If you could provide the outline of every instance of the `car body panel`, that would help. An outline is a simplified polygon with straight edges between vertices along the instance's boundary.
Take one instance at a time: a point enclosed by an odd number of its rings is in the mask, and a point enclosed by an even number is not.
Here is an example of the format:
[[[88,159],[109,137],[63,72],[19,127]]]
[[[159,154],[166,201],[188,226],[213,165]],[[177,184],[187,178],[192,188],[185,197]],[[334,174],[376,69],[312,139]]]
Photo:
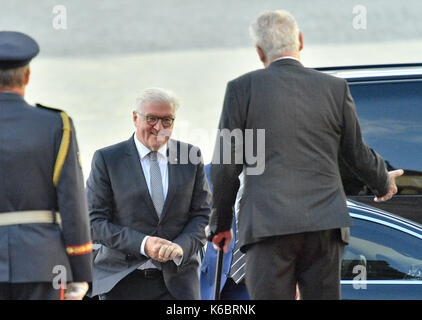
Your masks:
[[[382,210],[349,200],[347,204],[354,224],[351,228],[350,244],[345,247],[345,253],[343,258],[341,287],[343,299],[363,299],[370,300],[374,299],[391,300],[404,299],[408,300],[415,299],[422,299],[422,226],[414,222]]]

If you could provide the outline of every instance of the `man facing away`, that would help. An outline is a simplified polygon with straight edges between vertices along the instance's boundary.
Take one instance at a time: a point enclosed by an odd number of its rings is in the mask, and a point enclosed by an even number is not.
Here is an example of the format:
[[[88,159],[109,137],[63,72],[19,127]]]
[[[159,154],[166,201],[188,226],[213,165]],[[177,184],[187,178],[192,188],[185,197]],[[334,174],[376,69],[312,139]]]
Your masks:
[[[205,227],[208,221],[211,197],[200,150],[192,145],[170,139],[176,115],[177,101],[172,93],[159,88],[149,88],[142,93],[133,112],[133,121],[137,131],[128,140],[97,151],[92,159],[92,168],[87,184],[88,200],[93,239],[102,245],[94,261],[93,296],[98,294],[101,299],[200,299],[199,276],[200,250],[205,243]]]
[[[251,25],[251,33],[255,41],[257,52],[265,68],[248,73],[228,83],[219,128],[229,132],[242,131],[244,139],[239,143],[222,135],[218,136],[211,172],[213,200],[210,224],[214,245],[225,239],[225,252],[231,240],[232,208],[239,185],[238,174],[245,168],[244,192],[240,205],[239,234],[241,250],[246,253],[246,285],[251,299],[294,299],[297,282],[302,299],[339,299],[341,262],[345,244],[348,240],[348,227],[353,224],[349,215],[339,173],[338,160],[340,154],[349,168],[367,184],[376,196],[375,201],[388,201],[397,191],[394,178],[404,173],[400,170],[387,172],[382,158],[368,147],[363,140],[354,104],[346,81],[303,67],[300,61],[300,51],[303,47],[303,37],[292,15],[284,10],[262,13]],[[259,168],[245,158],[235,162],[235,157],[256,150],[260,143],[266,147],[258,156],[262,161],[257,161]],[[247,129],[252,130],[256,137],[252,142],[244,137]],[[265,129],[265,139],[260,138],[256,130]],[[227,162],[224,151],[231,150],[231,160]]]
[[[87,206],[82,172],[79,161],[79,154],[75,131],[72,120],[62,110],[30,105],[24,99],[25,89],[30,77],[29,61],[40,51],[38,45],[31,37],[19,32],[2,31],[0,35],[0,299],[82,299],[92,278],[92,252]]]

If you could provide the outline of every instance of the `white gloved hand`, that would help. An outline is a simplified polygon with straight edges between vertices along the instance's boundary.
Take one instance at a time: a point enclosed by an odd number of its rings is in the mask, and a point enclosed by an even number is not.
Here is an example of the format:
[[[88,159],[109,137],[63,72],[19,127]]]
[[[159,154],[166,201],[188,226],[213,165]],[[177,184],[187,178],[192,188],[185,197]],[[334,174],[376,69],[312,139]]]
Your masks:
[[[89,288],[89,286],[87,282],[75,282],[73,283],[68,283],[66,287],[64,300],[81,300],[86,294]]]

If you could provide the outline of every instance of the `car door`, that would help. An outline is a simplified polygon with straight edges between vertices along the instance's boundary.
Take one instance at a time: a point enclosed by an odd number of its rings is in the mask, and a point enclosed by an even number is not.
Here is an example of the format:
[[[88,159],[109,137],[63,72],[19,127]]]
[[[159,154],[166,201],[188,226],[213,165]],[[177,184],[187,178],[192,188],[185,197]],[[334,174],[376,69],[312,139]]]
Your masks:
[[[361,207],[357,204],[349,203],[349,207],[354,224],[351,228],[350,244],[346,246],[342,264],[342,278],[341,283],[343,299],[422,299],[422,229],[415,228],[409,223],[387,217],[381,212]]]

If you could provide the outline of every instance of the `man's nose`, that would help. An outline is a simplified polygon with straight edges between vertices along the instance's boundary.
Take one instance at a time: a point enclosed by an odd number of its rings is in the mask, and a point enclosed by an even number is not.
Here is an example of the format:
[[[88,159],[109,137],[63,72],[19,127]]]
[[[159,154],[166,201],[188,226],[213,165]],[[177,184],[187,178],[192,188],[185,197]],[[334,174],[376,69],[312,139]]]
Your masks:
[[[154,129],[158,131],[162,130],[163,128],[162,124],[161,119],[158,119],[157,123],[153,126]]]

